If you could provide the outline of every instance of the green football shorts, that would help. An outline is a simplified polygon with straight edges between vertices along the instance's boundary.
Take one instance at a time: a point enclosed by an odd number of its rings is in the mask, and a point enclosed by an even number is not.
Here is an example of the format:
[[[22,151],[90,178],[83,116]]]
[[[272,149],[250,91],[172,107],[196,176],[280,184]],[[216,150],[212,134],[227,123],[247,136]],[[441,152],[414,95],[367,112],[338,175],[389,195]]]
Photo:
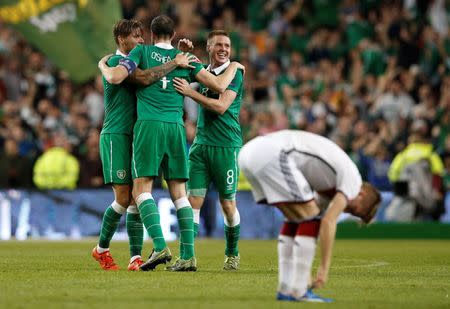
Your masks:
[[[100,135],[99,145],[100,149],[100,155],[102,163],[104,180],[105,184],[131,184],[131,172],[130,174],[131,164],[132,138],[130,135],[122,134],[105,133]]]
[[[176,123],[140,120],[136,122],[134,127],[132,167],[132,175],[133,179],[143,177],[155,177],[159,175],[160,167],[165,180],[179,179],[184,180],[188,180],[187,157],[187,151],[185,129],[183,125]]]
[[[204,197],[211,181],[213,182],[219,193],[220,198],[226,200],[235,200],[237,188],[237,181],[239,177],[239,171],[237,163],[237,159],[240,148],[230,147],[211,146],[194,143],[190,149],[189,156],[189,171],[188,192],[190,196],[197,196]]]

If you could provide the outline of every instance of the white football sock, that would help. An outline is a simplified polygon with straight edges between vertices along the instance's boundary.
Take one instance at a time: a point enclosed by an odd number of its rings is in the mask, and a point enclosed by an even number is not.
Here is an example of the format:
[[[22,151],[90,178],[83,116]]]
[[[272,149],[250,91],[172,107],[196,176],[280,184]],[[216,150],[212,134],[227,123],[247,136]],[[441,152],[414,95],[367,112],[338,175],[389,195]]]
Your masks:
[[[291,284],[292,291],[292,295],[297,298],[303,297],[306,292],[309,282],[311,269],[315,254],[316,244],[316,239],[312,237],[304,236],[297,236],[294,238],[293,253],[293,274]]]
[[[232,217],[231,218],[227,218],[224,212],[222,210],[224,217],[224,224],[229,227],[234,227],[240,224],[240,214],[237,208],[236,208],[234,213]]]
[[[291,294],[291,285],[293,269],[293,250],[294,238],[286,235],[279,235],[278,242],[278,260],[279,269],[278,271],[279,277],[278,292],[285,294]]]
[[[100,245],[97,245],[97,249],[96,249],[99,254],[100,252],[100,254],[105,252],[110,250],[108,249],[110,248],[102,248],[98,246]]]
[[[192,209],[193,211],[193,222],[197,224],[200,224],[200,209],[196,209],[194,208]]]
[[[177,211],[182,208],[189,207],[191,207],[191,205],[187,197],[186,196],[178,199],[173,202]]]
[[[131,263],[133,262],[137,259],[142,257],[140,255],[136,255],[130,258],[130,263]]]

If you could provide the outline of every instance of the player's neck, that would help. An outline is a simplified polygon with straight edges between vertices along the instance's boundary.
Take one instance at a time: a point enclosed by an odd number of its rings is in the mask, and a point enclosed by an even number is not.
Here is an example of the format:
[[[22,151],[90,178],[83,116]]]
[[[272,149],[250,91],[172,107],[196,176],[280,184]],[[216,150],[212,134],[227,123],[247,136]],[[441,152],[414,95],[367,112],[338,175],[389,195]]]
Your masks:
[[[130,51],[129,51],[126,49],[122,47],[119,47],[118,50],[119,52],[125,55],[128,55]]]
[[[211,69],[215,69],[223,65],[229,61],[229,60],[225,62],[221,63],[214,61],[215,60],[210,60],[210,67]]]
[[[167,44],[171,45],[171,40],[169,39],[157,39],[154,41],[154,45],[155,45],[159,43]]]

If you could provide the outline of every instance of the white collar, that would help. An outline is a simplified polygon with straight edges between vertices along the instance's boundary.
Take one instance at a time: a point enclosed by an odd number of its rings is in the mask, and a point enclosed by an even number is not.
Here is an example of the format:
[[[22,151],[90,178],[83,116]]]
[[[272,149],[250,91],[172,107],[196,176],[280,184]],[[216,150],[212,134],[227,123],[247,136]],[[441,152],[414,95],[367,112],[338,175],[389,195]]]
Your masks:
[[[169,49],[174,49],[174,48],[171,44],[167,43],[160,42],[162,43],[156,43],[154,46],[164,49],[171,50]]]
[[[210,64],[207,68],[208,71],[212,71],[217,75],[223,72],[230,64],[230,60],[229,60],[220,66],[214,69],[211,69],[211,65]]]
[[[127,57],[127,55],[123,53],[118,49],[117,49],[115,54],[118,55],[125,57]]]

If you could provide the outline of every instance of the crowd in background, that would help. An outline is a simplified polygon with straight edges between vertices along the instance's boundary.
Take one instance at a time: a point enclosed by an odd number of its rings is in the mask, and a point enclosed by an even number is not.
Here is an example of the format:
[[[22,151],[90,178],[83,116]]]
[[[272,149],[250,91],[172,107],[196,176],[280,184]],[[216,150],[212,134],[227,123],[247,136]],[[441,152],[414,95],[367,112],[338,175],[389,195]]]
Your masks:
[[[174,17],[177,23],[177,38],[188,37],[195,43],[194,53],[206,63],[205,40],[209,29],[224,29],[230,32],[233,52],[232,57],[246,66],[245,93],[240,118],[244,140],[282,129],[302,129],[326,136],[340,145],[356,162],[363,176],[381,190],[393,190],[388,177],[388,171],[394,157],[410,143],[418,140],[431,144],[444,163],[442,193],[450,189],[450,1],[438,0],[433,1],[417,0],[393,1],[369,0],[270,0],[231,1],[223,0],[145,1],[121,0],[124,17],[148,20],[162,12]],[[33,187],[33,164],[40,155],[53,146],[60,146],[77,158],[80,167],[77,187],[103,187],[98,143],[103,117],[103,89],[101,75],[82,85],[75,85],[64,72],[54,67],[43,54],[33,48],[14,30],[0,23],[0,187]],[[197,112],[196,105],[186,101],[186,129],[189,142],[194,138]]]

